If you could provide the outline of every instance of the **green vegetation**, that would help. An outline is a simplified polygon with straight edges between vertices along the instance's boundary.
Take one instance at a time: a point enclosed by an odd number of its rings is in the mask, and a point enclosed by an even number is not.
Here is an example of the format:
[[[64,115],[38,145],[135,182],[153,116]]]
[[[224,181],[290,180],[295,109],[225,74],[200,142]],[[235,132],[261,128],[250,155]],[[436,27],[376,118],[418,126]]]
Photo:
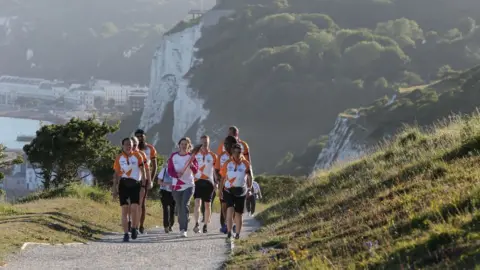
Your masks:
[[[105,136],[118,130],[118,125],[113,126],[109,125],[105,122],[101,123],[94,118],[83,120],[72,118],[67,124],[60,124],[44,125],[38,130],[35,139],[29,144],[24,146],[24,150],[30,163],[36,168],[40,169],[44,188],[49,189],[52,184],[56,187],[78,180],[78,176],[79,170],[86,169],[90,171],[96,180],[96,185],[105,187],[111,185],[113,170],[112,163],[120,149],[109,142]]]
[[[328,140],[328,136],[321,136],[320,138],[311,140],[308,145],[306,149],[300,154],[295,155],[289,151],[286,155],[277,165],[274,172],[279,175],[291,175],[298,176],[307,175],[311,173],[319,154],[325,146]]]
[[[104,232],[118,231],[120,227],[120,211],[117,200],[113,201],[109,191],[96,187],[88,187],[74,184],[60,189],[56,189],[32,195],[26,198],[19,204],[8,204],[0,203],[0,252],[0,266],[7,255],[18,250],[26,242],[35,242],[56,244],[60,243],[81,242],[99,239]],[[158,202],[149,200],[147,206],[149,210],[147,214],[146,224],[161,224],[161,208]]]
[[[4,177],[4,173],[9,172],[13,165],[15,164],[19,164],[23,163],[23,160],[21,156],[15,156],[7,155],[5,152],[6,147],[0,144],[0,183],[3,181]],[[0,202],[3,201],[4,197],[4,190],[0,189]]]
[[[413,90],[405,91],[397,96],[396,100],[391,104],[387,97],[377,100],[368,107],[360,108],[359,113],[361,116],[360,121],[367,124],[370,128],[372,138],[368,138],[372,141],[380,139],[384,134],[391,134],[395,132],[405,124],[417,124],[421,126],[429,125],[438,120],[447,117],[452,113],[465,114],[469,114],[476,110],[480,96],[478,91],[480,84],[480,65],[462,73],[450,75],[443,80],[430,85],[420,86]]]
[[[473,269],[480,260],[479,232],[480,208],[480,114],[476,113],[470,117],[457,117],[446,124],[438,124],[432,133],[423,133],[416,127],[406,129],[393,140],[378,148],[376,152],[364,158],[330,171],[321,172],[313,179],[306,181],[289,197],[280,201],[258,215],[264,225],[261,230],[239,244],[236,253],[227,264],[227,269],[249,268],[254,269],[399,269],[403,268],[428,269]]]
[[[207,98],[206,105],[212,112],[208,119],[212,126],[219,123],[236,124],[255,153],[257,170],[263,172],[274,172],[279,160],[270,157],[283,157],[289,152],[299,155],[305,148],[305,144],[312,138],[329,132],[338,114],[347,109],[365,106],[378,98],[396,93],[399,87],[427,84],[443,75],[468,68],[479,63],[480,32],[476,26],[480,2],[465,0],[451,2],[434,0],[418,1],[338,0],[331,1],[309,0],[249,0],[237,1],[229,0],[218,8],[233,8],[237,11],[232,17],[222,19],[219,24],[205,31],[197,44],[200,48],[198,55],[204,62],[194,69],[191,85]],[[229,111],[242,111],[242,117],[225,112],[225,103],[235,96],[235,102],[229,102]]]

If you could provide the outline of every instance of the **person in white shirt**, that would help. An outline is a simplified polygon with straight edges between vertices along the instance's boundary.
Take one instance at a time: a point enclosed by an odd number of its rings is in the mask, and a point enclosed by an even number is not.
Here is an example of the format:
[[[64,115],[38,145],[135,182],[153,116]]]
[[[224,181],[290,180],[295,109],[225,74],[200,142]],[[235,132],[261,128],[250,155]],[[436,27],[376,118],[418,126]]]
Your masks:
[[[253,216],[255,212],[256,200],[261,199],[262,197],[261,191],[258,182],[254,181],[252,183],[252,188],[249,190],[246,201],[247,200],[246,205],[247,211],[250,216]]]
[[[172,183],[172,194],[175,201],[176,208],[178,209],[178,221],[182,237],[187,237],[189,210],[189,203],[194,191],[194,176],[198,170],[198,164],[195,158],[195,154],[199,151],[199,147],[190,152],[192,148],[191,140],[188,138],[182,138],[178,143],[180,150],[171,155],[168,161],[168,174],[173,178]]]
[[[193,230],[196,233],[200,232],[199,223],[199,219],[201,204],[206,208],[204,219],[204,225],[202,231],[203,233],[207,233],[207,226],[210,222],[211,214],[211,200],[212,202],[215,186],[215,165],[217,161],[217,155],[210,150],[210,137],[204,134],[201,138],[202,145],[199,151],[195,155],[199,168],[199,169],[195,176],[195,181],[194,200],[195,198],[194,214],[195,226]]]

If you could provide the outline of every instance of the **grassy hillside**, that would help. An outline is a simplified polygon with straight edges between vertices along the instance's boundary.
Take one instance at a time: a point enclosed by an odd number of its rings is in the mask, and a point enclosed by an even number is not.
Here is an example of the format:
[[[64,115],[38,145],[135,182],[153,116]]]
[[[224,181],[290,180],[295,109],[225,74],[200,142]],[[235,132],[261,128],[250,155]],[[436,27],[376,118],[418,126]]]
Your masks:
[[[67,188],[30,196],[24,199],[22,203],[12,205],[10,204],[0,203],[0,246],[0,265],[8,254],[19,250],[23,243],[27,242],[58,243],[81,242],[97,239],[103,232],[121,231],[120,216],[120,208],[117,201],[112,201],[110,193],[101,189],[76,185],[72,185]],[[161,208],[158,203],[150,200],[148,206],[149,210],[146,221],[149,226],[161,224]]]
[[[250,268],[289,269],[474,269],[480,261],[480,166],[480,115],[476,114],[471,117],[457,117],[447,124],[437,126],[433,133],[423,133],[415,128],[407,129],[368,157],[329,171],[322,172],[314,179],[305,183],[287,198],[280,201],[257,216],[265,223],[263,228],[248,239],[241,242],[235,254],[227,264],[228,269]]]

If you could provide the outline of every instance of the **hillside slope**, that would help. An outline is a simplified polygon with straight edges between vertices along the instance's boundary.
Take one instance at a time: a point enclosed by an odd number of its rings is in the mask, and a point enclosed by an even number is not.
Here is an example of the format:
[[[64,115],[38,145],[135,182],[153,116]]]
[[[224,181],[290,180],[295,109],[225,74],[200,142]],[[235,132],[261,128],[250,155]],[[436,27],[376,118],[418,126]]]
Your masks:
[[[480,261],[480,199],[480,114],[475,114],[471,118],[457,118],[446,125],[438,125],[434,133],[423,133],[413,127],[397,135],[396,139],[380,148],[374,153],[362,159],[333,170],[321,172],[317,177],[293,193],[290,197],[279,202],[257,216],[265,223],[263,229],[242,243],[226,268],[239,270],[239,266],[250,268],[287,269],[456,269],[474,269]]]
[[[385,138],[392,136],[406,124],[415,124],[423,128],[427,128],[436,121],[447,117],[453,113],[460,114],[469,114],[475,111],[480,104],[480,65],[458,74],[453,74],[440,81],[419,87],[413,87],[408,91],[397,93],[394,99],[386,97],[377,100],[367,106],[356,109],[350,109],[340,114],[339,118],[345,120],[336,122],[343,127],[336,126],[334,130],[341,130],[345,134],[331,134],[328,142],[318,158],[316,166],[320,168],[326,168],[346,152],[351,151],[350,155],[360,154],[365,149],[375,145]]]
[[[244,137],[255,151],[258,170],[271,172],[280,159],[288,152],[300,152],[310,140],[329,133],[338,114],[346,109],[369,105],[376,98],[394,95],[399,86],[428,83],[437,79],[437,70],[448,64],[454,70],[469,68],[480,61],[475,53],[480,46],[480,35],[476,23],[480,18],[475,11],[480,10],[480,2],[468,0],[457,1],[454,5],[447,1],[389,1],[355,0],[317,1],[313,0],[280,1],[276,0],[246,1],[226,1],[217,8],[235,8],[236,14],[204,32],[197,45],[200,49],[197,56],[204,60],[191,71],[191,85],[206,100],[205,107],[211,111],[205,125],[208,132],[217,126],[235,124],[239,126]]]

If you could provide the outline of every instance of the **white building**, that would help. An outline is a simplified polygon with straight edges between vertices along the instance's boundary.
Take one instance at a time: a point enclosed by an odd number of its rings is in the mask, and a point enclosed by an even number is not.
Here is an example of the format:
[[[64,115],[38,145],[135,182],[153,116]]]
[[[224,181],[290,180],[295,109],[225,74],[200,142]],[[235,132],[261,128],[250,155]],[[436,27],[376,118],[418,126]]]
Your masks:
[[[104,80],[92,80],[84,84],[71,84],[61,81],[52,81],[34,78],[24,78],[13,76],[0,76],[0,104],[7,104],[14,105],[17,98],[22,97],[44,100],[56,100],[63,97],[65,102],[77,105],[84,105],[87,107],[94,106],[96,98],[102,98],[105,103],[112,99],[115,101],[115,105],[124,105],[129,102],[129,92],[139,90],[148,90],[148,87],[128,86],[119,84]]]
[[[135,112],[143,110],[146,104],[148,95],[148,90],[141,89],[137,89],[137,90],[130,91],[129,96],[129,104],[132,111]]]

